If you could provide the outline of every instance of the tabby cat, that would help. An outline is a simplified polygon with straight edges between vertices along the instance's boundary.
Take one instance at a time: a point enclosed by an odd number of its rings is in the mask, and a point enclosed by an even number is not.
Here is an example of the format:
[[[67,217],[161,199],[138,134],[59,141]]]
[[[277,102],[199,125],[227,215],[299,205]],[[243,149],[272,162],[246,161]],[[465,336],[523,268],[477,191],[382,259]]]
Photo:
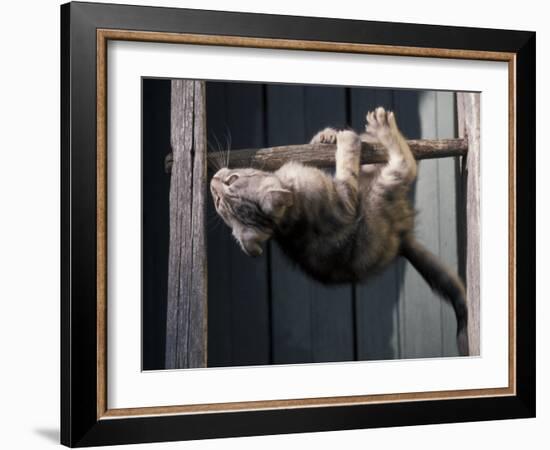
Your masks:
[[[394,114],[380,107],[366,115],[366,132],[361,135],[349,130],[339,131],[328,127],[315,135],[310,143],[336,143],[336,168],[334,176],[319,169],[290,161],[273,173],[250,168],[222,168],[212,178],[210,187],[217,213],[232,230],[233,235],[246,255],[257,256],[262,253],[262,243],[273,237],[288,257],[313,278],[323,283],[360,282],[381,271],[398,256],[403,256],[409,260],[435,292],[452,304],[457,318],[457,342],[460,355],[468,355],[467,324],[467,310],[464,287],[458,276],[414,239],[414,211],[407,194],[416,176],[416,162],[408,145],[398,129]],[[387,149],[388,159],[387,164],[360,164],[361,141],[379,142]]]

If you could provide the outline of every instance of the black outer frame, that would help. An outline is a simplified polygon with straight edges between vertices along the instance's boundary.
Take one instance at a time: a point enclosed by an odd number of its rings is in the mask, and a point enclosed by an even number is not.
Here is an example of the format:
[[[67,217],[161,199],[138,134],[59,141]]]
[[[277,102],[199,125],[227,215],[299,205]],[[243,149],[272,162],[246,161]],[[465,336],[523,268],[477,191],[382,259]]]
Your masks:
[[[61,6],[61,384],[61,443],[68,446],[85,446],[334,430],[531,417],[535,416],[535,39],[533,32],[301,17],[88,3],[69,3]],[[516,206],[517,272],[516,288],[517,396],[510,396],[291,409],[108,419],[97,420],[96,270],[96,32],[98,28],[322,41],[505,52],[516,53],[516,182],[517,202]]]

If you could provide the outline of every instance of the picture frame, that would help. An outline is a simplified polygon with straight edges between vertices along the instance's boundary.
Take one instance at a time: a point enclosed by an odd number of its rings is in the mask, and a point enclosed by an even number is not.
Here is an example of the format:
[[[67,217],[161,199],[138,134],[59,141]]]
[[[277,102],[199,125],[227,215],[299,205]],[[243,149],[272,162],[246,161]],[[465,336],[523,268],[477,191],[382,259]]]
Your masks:
[[[287,433],[534,417],[535,411],[535,176],[535,33],[530,32],[253,14],[74,2],[61,6],[61,311],[61,443],[71,447]],[[115,40],[232,47],[236,49],[259,48],[325,52],[473,60],[501,61],[508,63],[509,85],[508,137],[509,145],[509,300],[509,385],[504,388],[364,396],[360,398],[322,397],[220,405],[155,407],[120,411],[110,409],[107,403],[107,250],[107,170],[106,157],[107,135],[107,42]]]

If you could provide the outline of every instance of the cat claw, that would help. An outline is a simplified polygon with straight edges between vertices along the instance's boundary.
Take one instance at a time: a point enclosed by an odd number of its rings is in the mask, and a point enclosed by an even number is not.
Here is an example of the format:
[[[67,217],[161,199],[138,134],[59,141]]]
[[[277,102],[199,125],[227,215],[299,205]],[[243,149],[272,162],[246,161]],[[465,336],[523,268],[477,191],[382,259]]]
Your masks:
[[[382,107],[378,107],[373,111],[369,111],[366,116],[367,123],[365,129],[368,136],[373,139],[381,140],[391,134],[392,127],[396,126],[394,113],[389,111],[388,112]]]
[[[310,142],[312,144],[336,144],[338,131],[332,128],[326,128],[319,132],[314,136]]]

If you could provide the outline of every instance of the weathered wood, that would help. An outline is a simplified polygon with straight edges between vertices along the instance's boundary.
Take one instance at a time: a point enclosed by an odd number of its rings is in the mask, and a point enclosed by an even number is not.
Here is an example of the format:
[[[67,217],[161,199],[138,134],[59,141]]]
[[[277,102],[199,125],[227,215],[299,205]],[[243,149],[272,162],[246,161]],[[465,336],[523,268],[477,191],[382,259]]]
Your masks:
[[[401,358],[399,340],[400,335],[398,309],[401,286],[402,271],[397,263],[393,263],[380,274],[371,278],[365,283],[358,283],[355,287],[356,335],[356,351],[358,360],[376,360],[397,359]],[[351,114],[351,127],[358,130],[364,127],[365,111],[371,111],[380,106],[395,112],[394,91],[379,89],[350,88]],[[398,115],[400,127],[408,125],[417,116],[413,114],[404,114],[400,112]]]
[[[307,363],[313,362],[312,347],[313,343],[311,314],[312,302],[312,296],[310,292],[310,285],[297,268],[290,264],[283,252],[276,242],[271,241],[269,251],[271,278],[271,296],[272,312],[271,317],[273,338],[272,343],[273,363],[278,364]],[[268,85],[266,91],[266,100],[268,123],[266,144],[271,146],[289,142],[304,142],[308,139],[305,127],[306,116],[307,112],[305,102],[305,86]]]
[[[468,334],[470,355],[480,355],[480,197],[480,154],[480,97],[478,93],[457,93],[458,122],[459,126],[459,136],[467,139],[469,151],[466,158],[462,162],[462,191],[464,200],[463,209],[463,246],[465,266],[465,271],[468,311]]]
[[[335,156],[336,144],[303,144],[297,145],[282,146],[259,149],[244,149],[231,151],[229,157],[229,167],[252,167],[267,170],[276,170],[289,161],[297,161],[311,166],[322,167],[329,167],[335,165]],[[459,139],[409,140],[407,141],[414,155],[417,160],[440,158],[466,155],[468,148],[467,139]],[[361,164],[383,163],[387,160],[385,148],[380,144],[372,144],[362,143]],[[213,161],[225,161],[226,155],[215,152],[211,152],[208,157]],[[172,156],[168,153],[165,163],[165,172],[170,173]]]
[[[171,86],[171,142],[173,153],[173,159],[170,192],[170,228],[168,282],[166,346],[165,365],[167,369],[198,367],[206,367],[206,280],[205,237],[206,134],[205,121],[205,98],[203,82],[182,80],[173,80]]]
[[[437,296],[415,268],[409,262],[401,261],[403,273],[402,295],[400,302],[400,317],[402,344],[402,358],[426,358],[442,356],[441,299]],[[440,233],[439,235],[440,216],[438,205],[439,184],[438,177],[438,160],[433,159],[418,164],[418,173],[414,187],[411,192],[411,201],[418,213],[415,222],[415,237],[422,245],[434,254],[439,256]],[[397,95],[395,110],[397,117],[407,117],[406,111],[411,111],[418,119],[411,119],[409,124],[403,123],[404,133],[410,136],[420,137],[424,139],[437,139],[436,114],[436,92],[432,91],[425,92],[411,91]],[[411,129],[406,131],[407,125]]]
[[[261,257],[249,258],[235,241],[230,228],[223,224],[216,211],[211,196],[209,196],[207,213],[208,221],[207,233],[208,253],[208,331],[209,335],[208,356],[208,367],[220,367],[270,364],[270,316],[268,266],[267,250]],[[262,85],[255,83],[207,82],[207,105],[208,139],[211,145],[224,148],[230,144],[236,148],[259,147],[264,145],[263,94]]]
[[[458,241],[458,222],[459,214],[457,210],[458,196],[459,190],[456,183],[460,178],[457,172],[461,158],[444,158],[437,161],[438,171],[437,175],[438,191],[439,227],[439,259],[455,272],[459,272]],[[455,92],[439,91],[436,94],[436,126],[437,138],[448,138],[457,136],[457,123]],[[456,335],[456,316],[450,303],[440,301],[441,313],[442,341],[442,357],[458,356],[458,349]]]
[[[270,254],[272,306],[273,362],[279,364],[354,360],[354,338],[352,288],[350,284],[328,287],[311,279],[289,261],[278,245],[272,242]],[[303,142],[328,123],[337,127],[346,126],[346,89],[339,87],[297,86],[290,87],[277,85],[268,87],[266,92],[268,125],[266,145],[271,146],[289,142]]]
[[[237,150],[230,153],[229,167],[255,167],[274,171],[290,160],[302,162],[312,166],[323,167],[333,166],[335,162],[335,154],[336,146],[328,144],[304,145],[298,145],[274,147],[257,150]],[[464,155],[467,151],[467,142],[462,139],[446,139],[444,140],[412,140],[408,141],[416,159],[425,159]],[[383,146],[379,144],[372,144],[362,143],[361,164],[386,162],[386,152]]]

